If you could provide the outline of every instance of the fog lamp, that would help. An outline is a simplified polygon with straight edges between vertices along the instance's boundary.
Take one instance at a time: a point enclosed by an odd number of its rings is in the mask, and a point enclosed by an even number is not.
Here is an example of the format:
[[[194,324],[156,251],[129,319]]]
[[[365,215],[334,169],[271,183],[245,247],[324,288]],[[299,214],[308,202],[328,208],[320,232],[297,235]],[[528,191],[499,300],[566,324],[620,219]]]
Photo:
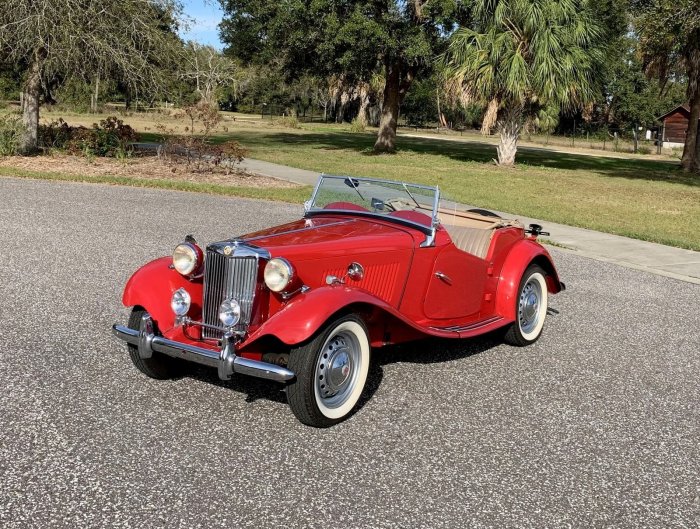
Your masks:
[[[176,316],[184,316],[189,310],[191,303],[191,297],[187,291],[183,288],[178,288],[173,294],[171,301],[171,307]]]
[[[241,315],[241,308],[238,302],[234,299],[225,299],[219,307],[219,318],[223,325],[227,327],[233,327],[239,322]]]

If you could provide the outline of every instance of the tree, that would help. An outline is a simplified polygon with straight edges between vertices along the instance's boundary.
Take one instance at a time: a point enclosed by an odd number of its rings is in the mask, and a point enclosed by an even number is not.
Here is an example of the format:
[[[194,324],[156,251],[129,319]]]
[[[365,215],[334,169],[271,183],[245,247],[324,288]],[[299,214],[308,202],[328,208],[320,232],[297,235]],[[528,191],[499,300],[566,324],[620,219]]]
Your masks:
[[[635,27],[640,37],[640,45],[648,69],[653,69],[663,76],[667,76],[674,63],[684,63],[688,80],[687,97],[690,103],[690,119],[681,162],[682,170],[700,172],[700,134],[698,122],[700,118],[700,12],[696,0],[639,0],[634,4],[636,14]]]
[[[176,63],[173,57],[181,44],[174,31],[181,11],[177,0],[121,0],[117,2],[104,2],[100,0],[14,0],[0,11],[0,48],[10,61],[26,64],[22,89],[23,97],[23,119],[26,131],[22,148],[27,153],[37,149],[40,100],[51,80],[60,75],[64,78],[81,77],[87,80],[112,75],[119,77],[128,87],[153,90],[162,84],[162,65]]]
[[[500,137],[498,149],[498,164],[508,166],[514,165],[520,133],[524,119],[532,117],[545,105],[556,105],[565,110],[572,110],[592,100],[596,91],[594,75],[602,57],[598,44],[601,33],[585,0],[475,0],[476,29],[461,28],[451,37],[448,50],[444,56],[448,82],[453,92],[457,92],[463,103],[477,101],[489,107],[484,120],[494,122]]]
[[[608,67],[605,91],[606,96],[605,101],[607,121],[616,124],[621,130],[630,130],[633,126],[644,125],[650,126],[655,122],[656,118],[672,108],[684,102],[684,84],[672,80],[656,78],[645,74],[644,67],[639,56],[638,42],[631,37],[627,37],[620,42],[625,52],[621,58]]]
[[[235,66],[231,60],[212,47],[190,41],[186,44],[185,51],[186,66],[181,75],[185,79],[193,80],[196,86],[195,91],[206,104],[212,106],[216,103],[218,92],[220,88],[235,81]]]
[[[342,77],[344,85],[358,89],[361,105],[367,101],[367,89],[376,73],[382,72],[384,80],[380,125],[375,148],[377,152],[392,152],[395,148],[396,130],[400,106],[415,79],[431,71],[434,56],[442,51],[446,37],[453,29],[456,20],[464,18],[466,13],[459,0],[348,0],[341,2],[330,0],[275,2],[264,0],[220,0],[225,15],[220,27],[222,41],[227,45],[226,53],[233,55],[246,64],[277,64],[291,79],[306,74],[327,78]]]

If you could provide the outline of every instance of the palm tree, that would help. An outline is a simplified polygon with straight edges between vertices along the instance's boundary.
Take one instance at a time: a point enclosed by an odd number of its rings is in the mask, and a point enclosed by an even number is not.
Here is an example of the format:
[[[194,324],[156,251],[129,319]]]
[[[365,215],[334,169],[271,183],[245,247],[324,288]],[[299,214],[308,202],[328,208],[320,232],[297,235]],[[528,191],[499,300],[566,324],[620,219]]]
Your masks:
[[[498,149],[498,164],[508,166],[514,165],[520,131],[524,118],[534,115],[545,105],[555,105],[564,110],[572,110],[591,100],[595,92],[594,72],[602,57],[598,44],[601,32],[594,20],[586,0],[475,0],[476,29],[461,28],[452,35],[447,52],[443,57],[448,88],[458,94],[463,105],[477,101],[488,106],[481,131],[488,131],[495,125],[500,137]]]

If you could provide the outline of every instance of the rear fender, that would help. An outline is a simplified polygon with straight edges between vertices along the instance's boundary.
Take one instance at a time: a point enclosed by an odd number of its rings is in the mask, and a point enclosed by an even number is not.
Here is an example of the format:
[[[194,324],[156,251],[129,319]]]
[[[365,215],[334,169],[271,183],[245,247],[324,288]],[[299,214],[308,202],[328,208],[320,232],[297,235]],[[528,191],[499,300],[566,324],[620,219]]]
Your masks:
[[[159,326],[161,332],[171,328],[175,317],[170,306],[172,295],[178,288],[184,288],[191,296],[192,304],[188,315],[194,319],[200,317],[201,313],[202,285],[201,280],[191,281],[169,267],[172,261],[170,257],[164,257],[155,260],[145,265],[135,272],[128,281],[123,292],[122,301],[126,307],[142,306]]]
[[[527,267],[531,264],[538,264],[546,273],[546,280],[549,292],[555,294],[564,289],[550,255],[546,249],[532,239],[524,239],[516,244],[511,250],[501,270],[496,296],[496,312],[504,318],[510,321],[514,321],[516,317],[516,300],[521,279]]]
[[[409,321],[392,306],[361,290],[343,286],[329,286],[315,289],[297,296],[281,310],[271,317],[250,335],[242,347],[247,347],[260,338],[270,335],[275,337],[285,344],[292,345],[301,343],[312,337],[334,315],[344,312],[360,312],[368,325],[371,342],[375,345],[382,343],[386,321],[392,321],[396,327],[407,327],[406,331],[421,335],[425,334],[419,327]]]

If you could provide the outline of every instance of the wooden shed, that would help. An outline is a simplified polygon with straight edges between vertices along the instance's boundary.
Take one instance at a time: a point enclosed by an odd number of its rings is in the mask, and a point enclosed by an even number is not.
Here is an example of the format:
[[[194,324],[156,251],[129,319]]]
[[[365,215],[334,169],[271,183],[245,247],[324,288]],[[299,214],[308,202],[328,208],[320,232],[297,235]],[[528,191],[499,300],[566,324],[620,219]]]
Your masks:
[[[688,106],[680,105],[658,118],[663,125],[662,129],[663,133],[662,141],[664,147],[681,147],[684,145],[690,117],[690,111]]]

